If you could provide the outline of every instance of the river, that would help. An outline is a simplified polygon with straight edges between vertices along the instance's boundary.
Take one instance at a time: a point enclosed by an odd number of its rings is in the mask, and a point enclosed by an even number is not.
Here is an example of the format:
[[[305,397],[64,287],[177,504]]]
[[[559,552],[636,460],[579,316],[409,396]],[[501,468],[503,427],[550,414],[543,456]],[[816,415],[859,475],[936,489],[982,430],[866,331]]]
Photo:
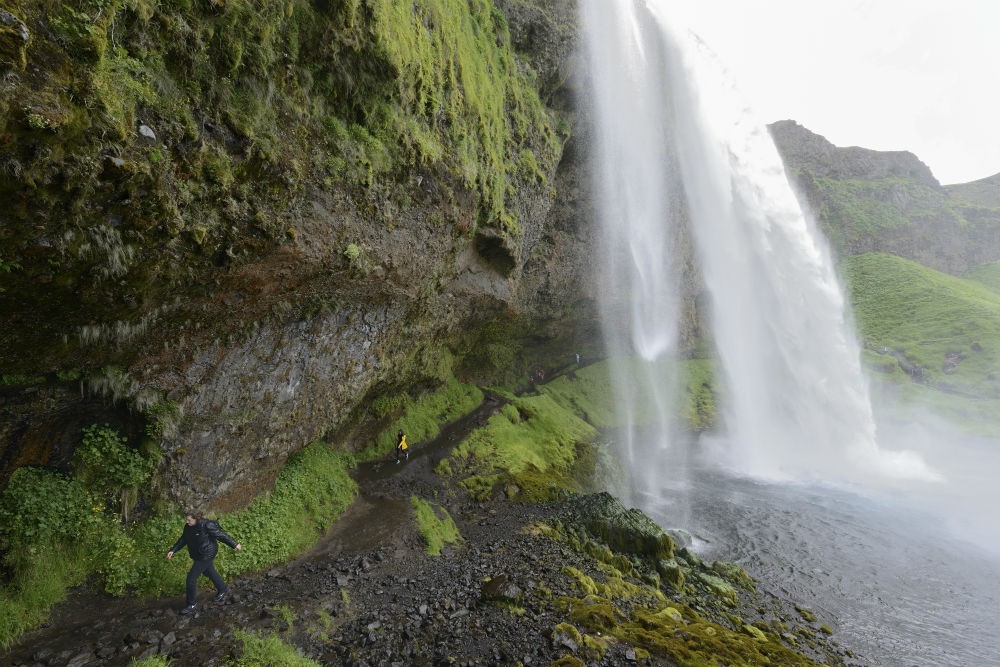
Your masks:
[[[734,561],[744,567],[762,586],[788,596],[815,612],[818,622],[830,625],[841,644],[859,653],[872,664],[890,667],[995,667],[1000,665],[1000,556],[954,535],[937,517],[893,499],[867,497],[843,490],[817,486],[766,483],[733,475],[695,460],[687,471],[684,485],[671,484],[657,496],[634,499],[662,526],[683,528],[694,536],[693,549],[706,559]]]

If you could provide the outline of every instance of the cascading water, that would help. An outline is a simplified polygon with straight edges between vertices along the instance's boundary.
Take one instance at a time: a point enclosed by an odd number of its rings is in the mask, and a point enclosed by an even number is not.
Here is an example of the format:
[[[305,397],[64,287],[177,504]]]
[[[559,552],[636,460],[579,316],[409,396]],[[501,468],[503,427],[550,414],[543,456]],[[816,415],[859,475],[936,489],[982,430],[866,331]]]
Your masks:
[[[721,401],[728,434],[726,444],[714,443],[730,467],[752,476],[771,479],[857,480],[868,475],[930,480],[936,476],[916,454],[879,449],[859,348],[851,332],[846,306],[825,241],[800,208],[766,128],[753,120],[709,50],[693,34],[671,28],[671,10],[664,0],[584,0],[581,6],[589,68],[592,78],[598,166],[597,184],[607,263],[605,329],[614,354],[628,350],[644,361],[614,372],[628,428],[626,453],[640,485],[648,488],[654,472],[647,447],[666,448],[675,378],[663,376],[676,352],[678,297],[676,231],[687,211],[697,259],[709,297],[712,332],[726,389]],[[655,398],[660,422],[655,443],[637,444],[632,409]]]
[[[658,104],[666,97],[664,63],[659,42],[644,32],[649,26],[610,2],[590,2],[583,5],[588,33],[588,47],[595,90],[596,131],[599,155],[597,177],[599,217],[606,222],[602,227],[605,338],[614,358],[638,355],[638,363],[612,365],[613,378],[625,427],[623,431],[626,458],[635,463],[632,484],[644,492],[663,482],[655,466],[642,464],[664,459],[663,452],[669,448],[671,403],[674,392],[669,368],[677,351],[678,296],[673,228],[665,222],[676,215],[670,210],[681,198],[669,188],[670,122]],[[640,412],[653,421],[652,434],[640,438],[635,428]]]
[[[694,547],[708,557],[732,560],[832,619],[841,638],[873,656],[873,664],[999,665],[1000,643],[995,632],[1000,585],[1000,527],[995,518],[1000,450],[996,439],[956,439],[914,423],[910,432],[883,429],[882,443],[901,441],[931,457],[936,471],[911,451],[890,451],[879,445],[859,348],[825,240],[800,208],[766,128],[753,120],[708,48],[688,31],[672,29],[670,22],[685,4],[662,0],[581,0],[595,138],[597,210],[603,228],[605,333],[613,361],[613,374],[626,427],[624,454],[638,505],[664,526],[681,526],[699,538]],[[671,442],[679,320],[688,315],[681,264],[692,264],[700,271],[716,354],[724,435],[695,448]],[[818,484],[775,484],[768,481],[806,481]],[[971,546],[953,538],[972,538]]]

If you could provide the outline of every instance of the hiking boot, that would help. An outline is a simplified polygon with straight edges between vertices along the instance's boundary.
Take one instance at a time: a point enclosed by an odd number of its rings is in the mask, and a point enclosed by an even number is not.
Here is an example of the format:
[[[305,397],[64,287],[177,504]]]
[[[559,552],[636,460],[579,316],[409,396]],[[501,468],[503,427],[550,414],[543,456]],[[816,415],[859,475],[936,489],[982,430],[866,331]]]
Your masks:
[[[194,613],[196,609],[196,605],[191,604],[187,606],[180,610],[179,614],[184,616],[189,615]]]
[[[231,589],[228,588],[220,592],[213,598],[216,603],[222,603],[227,597]]]

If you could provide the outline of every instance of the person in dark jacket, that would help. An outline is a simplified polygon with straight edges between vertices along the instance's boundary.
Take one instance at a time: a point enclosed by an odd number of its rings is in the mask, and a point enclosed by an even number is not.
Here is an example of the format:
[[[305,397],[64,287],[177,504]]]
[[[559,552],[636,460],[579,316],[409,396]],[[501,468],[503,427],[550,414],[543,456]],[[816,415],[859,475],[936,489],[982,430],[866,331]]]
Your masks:
[[[221,541],[237,551],[242,550],[242,546],[222,530],[217,522],[197,517],[192,512],[185,517],[185,526],[181,536],[166,554],[168,561],[180,549],[186,545],[193,563],[186,580],[186,605],[179,613],[186,615],[193,613],[196,607],[197,580],[203,573],[211,580],[217,591],[215,602],[222,602],[228,593],[229,588],[214,567],[214,559],[218,551],[218,541]]]

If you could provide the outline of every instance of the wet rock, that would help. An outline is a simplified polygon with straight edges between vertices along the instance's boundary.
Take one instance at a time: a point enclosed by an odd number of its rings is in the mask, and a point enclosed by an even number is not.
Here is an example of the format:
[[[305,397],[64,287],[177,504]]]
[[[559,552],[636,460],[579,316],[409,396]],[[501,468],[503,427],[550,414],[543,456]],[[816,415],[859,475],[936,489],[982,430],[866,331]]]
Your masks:
[[[655,522],[638,509],[625,507],[618,499],[606,492],[602,492],[583,497],[579,502],[580,521],[590,533],[598,537],[615,551],[651,557],[656,560],[673,558],[674,542]]]
[[[481,598],[487,601],[492,601],[516,603],[523,597],[523,590],[516,585],[505,575],[500,575],[484,583],[481,588]]]
[[[89,649],[87,649],[73,656],[66,664],[66,667],[81,667],[94,659],[95,655],[93,651]]]
[[[138,127],[138,134],[144,139],[148,142],[152,143],[156,143],[156,135],[152,128],[144,124],[140,124]]]

